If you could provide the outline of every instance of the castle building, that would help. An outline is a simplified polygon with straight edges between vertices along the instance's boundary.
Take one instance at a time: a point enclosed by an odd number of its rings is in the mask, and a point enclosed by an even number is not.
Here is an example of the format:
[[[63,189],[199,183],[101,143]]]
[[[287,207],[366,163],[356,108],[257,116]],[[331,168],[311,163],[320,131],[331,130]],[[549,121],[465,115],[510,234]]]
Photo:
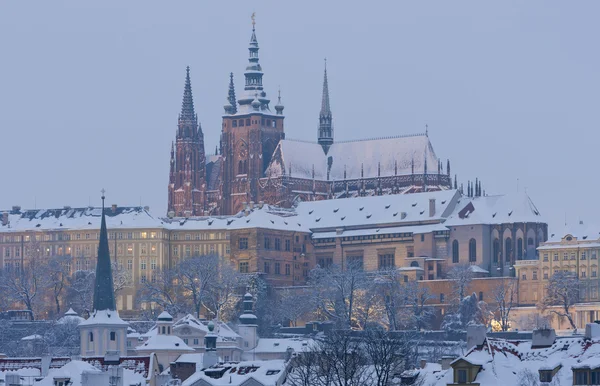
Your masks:
[[[333,115],[331,111],[327,67],[324,72],[321,109],[318,115],[317,142],[309,142],[286,139],[281,93],[273,107],[263,84],[263,72],[259,59],[259,48],[255,27],[253,22],[244,88],[240,96],[236,97],[235,87],[231,73],[222,122],[220,145],[215,155],[206,157],[202,131],[193,107],[189,67],[187,71],[182,110],[179,118],[176,142],[171,151],[168,212],[171,217],[183,217],[213,215],[231,215],[243,210],[245,203],[262,202],[289,208],[299,201],[313,201],[360,196],[410,193],[452,189],[449,160],[445,166],[434,152],[428,133],[352,141],[336,141],[334,137]]]

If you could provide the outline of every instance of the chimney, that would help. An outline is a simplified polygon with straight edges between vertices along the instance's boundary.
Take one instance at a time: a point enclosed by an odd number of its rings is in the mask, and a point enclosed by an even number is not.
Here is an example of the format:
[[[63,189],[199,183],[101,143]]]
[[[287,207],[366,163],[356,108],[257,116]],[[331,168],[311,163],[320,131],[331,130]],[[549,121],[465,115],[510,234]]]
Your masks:
[[[21,206],[17,205],[13,206],[12,207],[12,211],[15,212],[19,212],[21,210]]]
[[[249,209],[251,210],[254,209],[254,201],[250,201],[249,205]]]
[[[3,212],[2,215],[2,226],[7,226],[9,221],[9,213],[7,212]]]
[[[258,206],[259,209],[262,209],[264,205],[264,201],[259,201]]]
[[[579,223],[581,225],[583,225],[583,220],[580,220]]]
[[[174,218],[175,214],[175,212],[173,211],[168,211],[167,216],[169,218]]]
[[[450,365],[456,358],[456,357],[448,355],[449,356],[442,356],[441,363],[440,362],[442,371],[443,370],[447,370],[451,367]]]
[[[435,207],[436,202],[435,198],[430,198],[429,201],[429,217],[434,217],[435,215],[436,210]]]
[[[476,325],[471,325],[467,326],[467,350],[468,350],[475,346],[482,346],[486,338],[487,329],[485,325],[478,324]]]
[[[425,359],[421,359],[420,362],[420,368],[423,369],[425,368],[427,363]]]
[[[546,328],[540,328],[532,331],[532,339],[531,348],[540,348],[551,347],[554,343],[556,338],[556,334],[554,329]]]
[[[71,209],[71,206],[66,205],[62,207],[64,208],[63,209],[68,211],[69,210]]]
[[[111,206],[111,210],[112,214],[116,214],[117,208],[117,204],[112,204]]]
[[[592,340],[596,340],[600,339],[600,324],[596,323],[588,323],[587,325],[586,323],[585,334],[585,338],[588,339]]]
[[[144,205],[144,210],[148,212],[149,212],[150,208],[150,207],[146,205],[145,207]]]

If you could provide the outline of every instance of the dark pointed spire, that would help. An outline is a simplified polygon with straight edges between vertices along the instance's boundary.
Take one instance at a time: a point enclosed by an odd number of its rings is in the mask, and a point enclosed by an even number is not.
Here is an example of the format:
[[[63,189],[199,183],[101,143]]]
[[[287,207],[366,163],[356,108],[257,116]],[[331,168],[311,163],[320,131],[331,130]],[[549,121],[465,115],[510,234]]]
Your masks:
[[[232,115],[237,113],[237,103],[234,82],[233,78],[233,74],[231,71],[230,76],[230,78],[227,101],[228,99],[228,105],[225,106],[225,112]]]
[[[448,158],[447,160],[447,164],[446,171],[448,176],[450,176],[451,175],[450,162]]]
[[[100,237],[98,249],[98,256],[96,268],[95,288],[94,292],[93,307],[94,311],[105,310],[116,310],[113,283],[112,272],[109,251],[108,236],[104,210],[105,192],[103,188],[102,193],[102,209],[101,222]]]
[[[255,15],[253,12],[252,17],[252,33],[248,49],[249,53],[248,65],[244,74],[245,78],[245,84],[244,91],[238,101],[240,109],[240,111],[245,111],[245,107],[249,105],[253,102],[255,94],[258,94],[258,99],[260,103],[260,110],[270,112],[269,105],[270,101],[267,97],[263,89],[263,73],[262,68],[259,62],[259,48],[256,35],[255,26]]]
[[[332,113],[330,108],[330,104],[327,73],[326,60],[325,58],[325,63],[321,109],[319,115],[318,143],[321,144],[326,152],[331,144],[333,144],[333,136]]]
[[[196,116],[194,110],[193,100],[192,93],[190,75],[190,68],[191,67],[187,66],[186,71],[186,78],[185,82],[181,113],[180,118],[182,120],[195,120]]]
[[[455,173],[454,180],[454,189],[458,189],[457,180],[457,176]]]

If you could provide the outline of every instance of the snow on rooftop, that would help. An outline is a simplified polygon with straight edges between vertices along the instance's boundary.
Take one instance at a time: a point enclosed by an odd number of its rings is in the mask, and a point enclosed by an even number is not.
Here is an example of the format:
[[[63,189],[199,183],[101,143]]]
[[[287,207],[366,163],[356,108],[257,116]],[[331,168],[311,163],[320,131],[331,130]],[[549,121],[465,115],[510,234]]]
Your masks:
[[[407,175],[412,173],[413,165],[415,174],[423,174],[426,162],[431,174],[437,173],[437,158],[427,135],[419,134],[393,137],[339,142],[334,142],[326,155],[319,143],[290,140],[281,140],[278,145],[273,155],[273,159],[266,172],[267,176],[276,177],[281,176],[284,168],[286,174],[295,177],[312,179],[313,168],[316,180],[326,180],[329,163],[331,163],[330,180],[343,180],[346,172],[346,179],[370,178],[380,176]]]
[[[116,310],[99,310],[101,311],[94,310],[88,319],[81,321],[80,326],[94,325],[98,324],[107,325],[128,325],[128,323],[122,320]]]
[[[136,350],[140,352],[172,351],[186,351],[193,352],[194,350],[187,345],[182,339],[174,335],[166,335],[158,334],[149,338],[146,342],[141,345],[136,347]]]
[[[385,224],[396,224],[400,223],[413,224],[418,224],[441,221],[453,208],[454,202],[461,196],[457,190],[446,190],[444,191],[429,192],[400,195],[374,196],[307,202],[302,202],[297,205],[296,211],[301,219],[316,233],[320,229],[325,230],[329,229],[333,230],[341,227],[366,227]],[[435,200],[435,213],[431,217],[429,211],[430,199]]]
[[[281,385],[286,373],[286,363],[282,360],[271,360],[267,361],[247,361],[235,363],[226,363],[217,365],[194,374],[182,383],[182,386],[191,386],[201,380],[205,380],[208,384],[216,386],[226,386],[252,385],[256,383],[251,381],[252,379],[265,386],[272,386]],[[212,378],[204,373],[209,372],[220,374],[222,371],[223,375],[219,378]]]
[[[452,213],[449,216],[444,225],[451,226],[469,225],[480,224],[497,224],[527,222],[534,223],[543,223],[544,221],[540,213],[528,195],[524,192],[518,192],[513,194],[472,197],[462,197]]]

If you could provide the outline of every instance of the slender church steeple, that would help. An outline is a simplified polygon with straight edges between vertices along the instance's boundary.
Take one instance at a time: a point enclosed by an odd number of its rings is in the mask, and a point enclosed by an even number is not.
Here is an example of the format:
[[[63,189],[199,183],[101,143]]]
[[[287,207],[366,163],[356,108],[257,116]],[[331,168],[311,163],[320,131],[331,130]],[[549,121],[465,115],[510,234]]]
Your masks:
[[[323,148],[326,154],[329,148],[333,143],[333,134],[332,115],[330,105],[328,83],[326,62],[325,58],[325,64],[323,86],[321,110],[320,109],[319,118],[318,142]]]
[[[180,116],[180,120],[188,120],[192,121],[196,119],[193,102],[192,92],[191,87],[190,72],[190,68],[191,67],[187,66],[186,71],[186,77],[182,104],[182,108]]]
[[[105,199],[104,190],[102,190],[102,206],[101,225],[98,250],[98,258],[96,268],[96,273],[93,306],[94,311],[109,310],[116,310],[113,283],[112,272],[109,251],[108,238],[105,215],[105,204],[104,206]]]
[[[233,115],[237,113],[237,104],[234,84],[233,77],[233,73],[231,72],[230,74],[230,78],[228,94],[228,98],[229,105],[225,105],[225,112]]]

